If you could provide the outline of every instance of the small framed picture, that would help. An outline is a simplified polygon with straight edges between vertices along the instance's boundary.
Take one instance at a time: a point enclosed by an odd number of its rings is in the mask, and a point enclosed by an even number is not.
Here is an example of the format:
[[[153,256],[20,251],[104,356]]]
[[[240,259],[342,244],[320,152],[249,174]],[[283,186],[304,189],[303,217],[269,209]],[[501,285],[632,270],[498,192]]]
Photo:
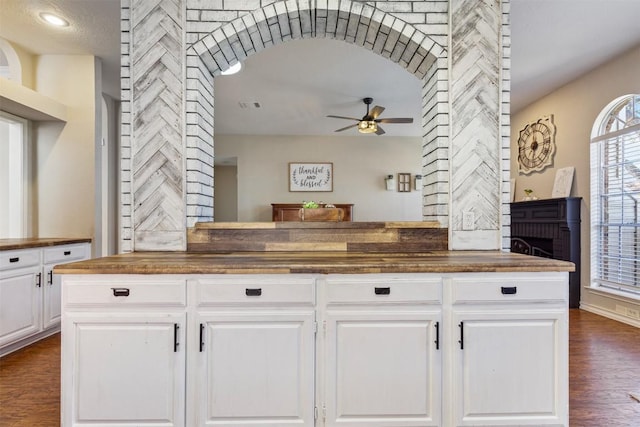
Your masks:
[[[564,168],[559,168],[556,172],[551,198],[561,198],[570,196],[574,173],[576,167],[566,167]]]
[[[333,192],[333,163],[292,163],[289,163],[289,192]]]

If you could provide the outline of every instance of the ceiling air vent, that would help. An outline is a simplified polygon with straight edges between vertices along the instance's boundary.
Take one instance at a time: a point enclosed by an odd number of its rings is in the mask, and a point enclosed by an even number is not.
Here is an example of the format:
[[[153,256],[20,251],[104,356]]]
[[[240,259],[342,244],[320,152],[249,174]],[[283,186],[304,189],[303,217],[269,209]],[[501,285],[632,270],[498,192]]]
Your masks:
[[[255,101],[241,101],[238,103],[241,109],[257,109],[261,108],[261,104],[259,102]]]

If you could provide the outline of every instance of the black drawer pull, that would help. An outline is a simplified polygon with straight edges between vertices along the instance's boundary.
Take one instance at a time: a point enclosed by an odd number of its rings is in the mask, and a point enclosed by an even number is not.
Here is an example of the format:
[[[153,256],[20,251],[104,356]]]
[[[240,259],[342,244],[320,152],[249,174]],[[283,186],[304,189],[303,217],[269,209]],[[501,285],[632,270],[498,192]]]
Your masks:
[[[515,287],[501,287],[501,293],[505,295],[509,295],[516,294],[517,292],[517,287],[513,286]]]
[[[71,251],[64,251],[64,255],[66,256],[71,255]]]
[[[18,257],[13,257],[15,258],[10,258],[9,261],[11,263],[19,262],[20,258]]]
[[[261,296],[262,294],[262,289],[260,288],[246,288],[245,291],[246,296]]]
[[[126,288],[112,288],[113,294],[116,297],[126,297],[130,295],[130,289]]]
[[[200,325],[199,342],[200,340],[199,348],[199,352],[203,352],[204,348],[204,334],[205,326],[202,322]]]
[[[375,294],[378,295],[389,295],[390,293],[390,287],[375,287],[374,290]]]

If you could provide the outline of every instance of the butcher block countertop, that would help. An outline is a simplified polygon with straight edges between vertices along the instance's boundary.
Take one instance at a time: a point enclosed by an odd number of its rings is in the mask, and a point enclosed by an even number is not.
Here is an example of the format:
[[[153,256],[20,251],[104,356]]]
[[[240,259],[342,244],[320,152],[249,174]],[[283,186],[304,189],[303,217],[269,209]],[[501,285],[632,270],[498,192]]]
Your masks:
[[[137,252],[77,262],[56,266],[54,272],[60,274],[282,274],[305,273],[325,274],[338,273],[446,273],[469,272],[574,272],[574,264],[568,262],[519,254],[496,251],[436,251],[420,253],[384,253],[320,252],[308,251],[306,252],[246,252],[224,253],[156,252]]]
[[[5,239],[0,239],[0,250],[13,250],[26,249],[42,247],[81,243],[91,243],[91,238],[7,238]]]

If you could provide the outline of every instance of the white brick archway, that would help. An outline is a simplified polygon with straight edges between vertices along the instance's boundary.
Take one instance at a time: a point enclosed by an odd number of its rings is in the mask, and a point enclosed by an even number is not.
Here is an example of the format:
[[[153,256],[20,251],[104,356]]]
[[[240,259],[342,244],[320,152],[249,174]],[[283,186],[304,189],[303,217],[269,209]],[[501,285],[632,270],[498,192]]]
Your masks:
[[[198,221],[214,219],[213,198],[214,186],[207,165],[211,165],[214,155],[213,105],[214,101],[213,78],[233,64],[269,47],[292,40],[318,37],[345,41],[369,50],[400,65],[423,82],[422,99],[423,112],[422,117],[423,134],[422,171],[424,177],[423,219],[440,221],[443,227],[448,227],[448,163],[446,159],[448,144],[448,85],[446,72],[447,66],[447,51],[429,36],[403,20],[367,4],[344,0],[339,2],[308,2],[280,1],[250,12],[216,29],[193,44],[187,51],[187,126],[193,131],[187,133],[186,147],[197,156],[187,158],[187,225],[191,226]]]
[[[121,251],[160,250],[185,250],[187,226],[213,218],[214,102],[213,77],[233,63],[274,44],[302,38],[323,37],[344,40],[388,57],[423,80],[423,219],[436,220],[449,229],[450,249],[509,249],[509,112],[510,46],[509,13],[510,0],[487,1],[467,0],[381,0],[372,3],[346,0],[122,0],[122,52],[121,203]],[[471,212],[475,220],[471,231],[462,228],[462,215]]]

